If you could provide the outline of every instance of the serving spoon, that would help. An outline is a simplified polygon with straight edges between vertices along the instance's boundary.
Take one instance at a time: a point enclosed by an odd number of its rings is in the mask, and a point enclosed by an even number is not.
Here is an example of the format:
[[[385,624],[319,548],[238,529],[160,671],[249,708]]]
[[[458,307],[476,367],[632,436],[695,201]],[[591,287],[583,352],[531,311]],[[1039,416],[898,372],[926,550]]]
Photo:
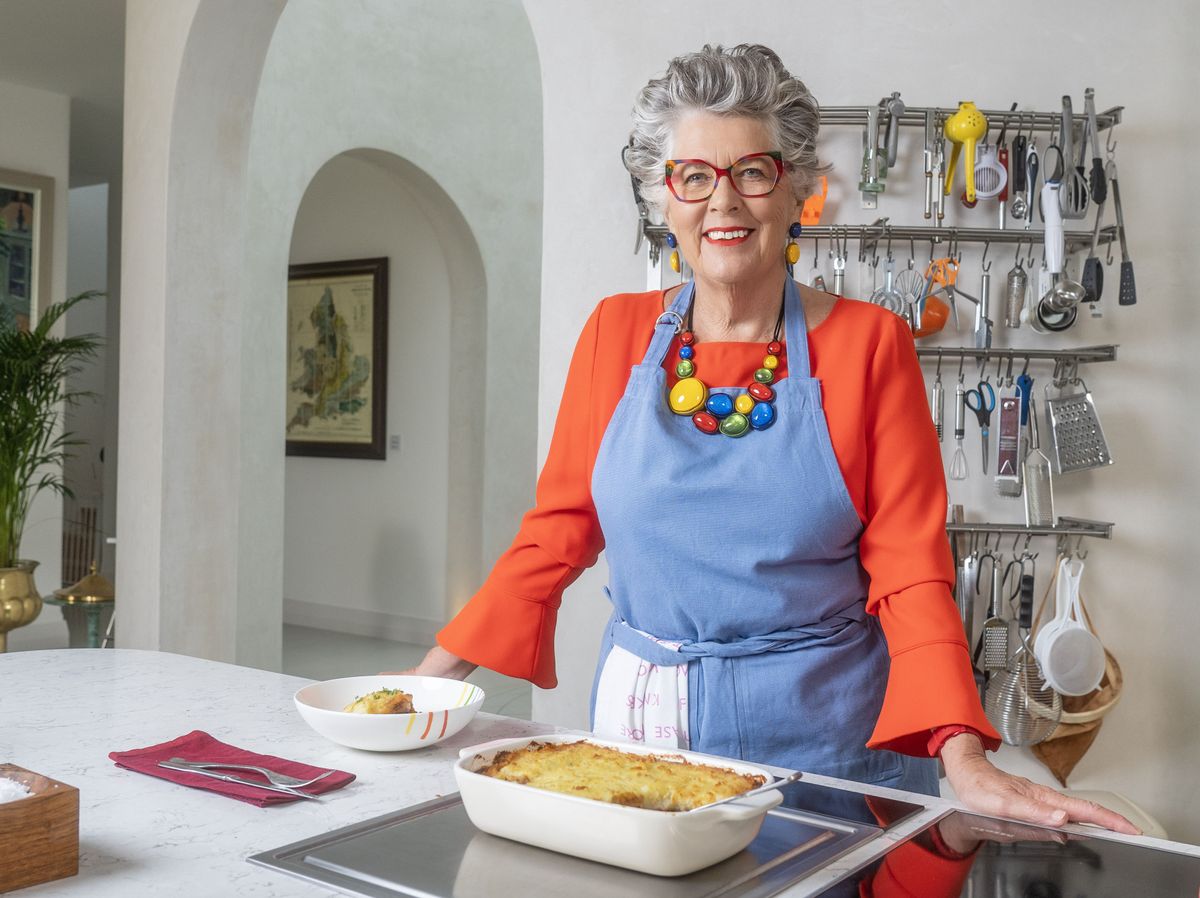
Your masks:
[[[800,780],[803,776],[802,772],[794,772],[788,776],[750,790],[726,797],[691,809],[685,813],[690,813],[711,808],[719,805],[736,801],[761,793],[778,789]]]

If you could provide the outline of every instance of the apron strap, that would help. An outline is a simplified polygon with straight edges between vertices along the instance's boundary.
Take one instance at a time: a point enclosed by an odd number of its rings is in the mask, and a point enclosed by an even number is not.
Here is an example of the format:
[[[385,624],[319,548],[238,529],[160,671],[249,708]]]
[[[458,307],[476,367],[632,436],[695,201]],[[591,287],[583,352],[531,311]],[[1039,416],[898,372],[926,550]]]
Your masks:
[[[784,292],[785,320],[785,334],[787,357],[788,377],[811,379],[811,369],[806,320],[803,303],[799,295],[798,288],[790,275],[785,279]]]
[[[683,330],[683,319],[695,289],[694,281],[688,281],[677,295],[666,312],[659,316],[656,322],[654,334],[641,364],[656,367],[661,366],[666,357],[674,337]]]
[[[651,638],[614,615],[609,624],[613,644],[621,647],[650,663],[662,667],[668,667],[707,657],[736,658],[772,652],[796,651],[815,644],[835,643],[852,634],[866,619],[865,602],[844,611],[841,615],[807,627],[789,629],[730,642],[683,642],[676,651]]]

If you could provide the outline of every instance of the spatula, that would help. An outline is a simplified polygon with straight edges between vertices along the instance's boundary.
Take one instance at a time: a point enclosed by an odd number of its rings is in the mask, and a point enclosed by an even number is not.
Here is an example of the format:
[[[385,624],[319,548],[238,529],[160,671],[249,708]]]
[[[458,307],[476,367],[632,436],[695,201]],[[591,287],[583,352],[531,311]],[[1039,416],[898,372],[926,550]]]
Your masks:
[[[798,771],[785,777],[744,792],[723,798],[716,801],[689,809],[686,813],[691,813],[711,808],[723,804],[741,800],[754,795],[781,788],[798,781],[803,777],[803,773]]]

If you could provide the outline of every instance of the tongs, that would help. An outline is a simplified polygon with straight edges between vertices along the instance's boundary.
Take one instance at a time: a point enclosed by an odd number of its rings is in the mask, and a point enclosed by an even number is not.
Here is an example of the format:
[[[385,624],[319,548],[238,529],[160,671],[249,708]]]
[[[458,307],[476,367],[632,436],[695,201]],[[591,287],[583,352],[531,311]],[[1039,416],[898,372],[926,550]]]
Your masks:
[[[723,798],[713,802],[690,809],[685,813],[690,813],[711,808],[716,806],[741,800],[754,795],[781,788],[798,781],[802,778],[803,773],[797,771],[785,777],[744,792]]]

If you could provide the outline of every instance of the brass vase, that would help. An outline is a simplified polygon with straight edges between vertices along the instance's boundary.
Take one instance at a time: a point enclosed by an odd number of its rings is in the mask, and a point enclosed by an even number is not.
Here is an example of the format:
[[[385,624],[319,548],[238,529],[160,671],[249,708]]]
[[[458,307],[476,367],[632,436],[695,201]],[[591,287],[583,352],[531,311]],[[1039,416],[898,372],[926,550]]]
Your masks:
[[[26,625],[37,619],[43,604],[34,582],[34,571],[39,562],[18,560],[15,567],[0,568],[0,654],[7,650],[7,632]]]

